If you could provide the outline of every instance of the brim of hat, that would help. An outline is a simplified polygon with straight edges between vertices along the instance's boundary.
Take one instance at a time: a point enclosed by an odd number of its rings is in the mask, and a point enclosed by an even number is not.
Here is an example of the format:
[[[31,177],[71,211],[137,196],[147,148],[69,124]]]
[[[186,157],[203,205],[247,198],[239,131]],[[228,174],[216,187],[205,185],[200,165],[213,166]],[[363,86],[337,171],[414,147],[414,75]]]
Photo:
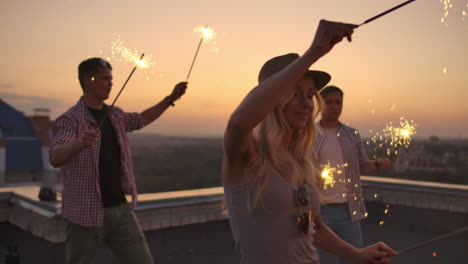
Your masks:
[[[321,89],[330,82],[331,78],[331,75],[325,72],[321,71],[318,71],[310,70],[304,75],[311,77],[315,82],[317,90],[319,90]]]

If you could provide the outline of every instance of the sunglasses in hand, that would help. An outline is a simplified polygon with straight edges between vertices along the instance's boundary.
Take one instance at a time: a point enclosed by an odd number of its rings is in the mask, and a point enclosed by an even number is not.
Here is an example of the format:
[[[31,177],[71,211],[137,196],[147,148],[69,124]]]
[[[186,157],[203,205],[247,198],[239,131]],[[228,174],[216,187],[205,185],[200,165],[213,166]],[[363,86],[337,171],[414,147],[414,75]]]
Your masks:
[[[296,204],[297,202],[299,213],[298,211],[297,222],[300,233],[301,232],[305,233],[303,234],[308,234],[310,221],[312,216],[311,211],[309,205],[309,196],[308,191],[306,185],[301,185],[297,187],[295,195],[296,195]]]

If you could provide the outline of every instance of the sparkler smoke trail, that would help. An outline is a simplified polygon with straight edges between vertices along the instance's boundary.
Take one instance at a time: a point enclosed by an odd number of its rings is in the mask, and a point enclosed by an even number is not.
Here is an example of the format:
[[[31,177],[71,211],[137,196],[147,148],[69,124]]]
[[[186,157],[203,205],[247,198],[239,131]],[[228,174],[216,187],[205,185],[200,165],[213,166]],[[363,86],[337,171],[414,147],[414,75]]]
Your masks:
[[[189,78],[195,62],[200,48],[202,43],[206,42],[207,43],[211,43],[216,44],[215,40],[216,34],[213,29],[212,29],[207,26],[200,26],[194,29],[194,33],[196,33],[200,35],[200,40],[198,45],[193,59],[188,73],[186,79],[187,82]],[[217,48],[214,48],[216,53],[217,52]]]

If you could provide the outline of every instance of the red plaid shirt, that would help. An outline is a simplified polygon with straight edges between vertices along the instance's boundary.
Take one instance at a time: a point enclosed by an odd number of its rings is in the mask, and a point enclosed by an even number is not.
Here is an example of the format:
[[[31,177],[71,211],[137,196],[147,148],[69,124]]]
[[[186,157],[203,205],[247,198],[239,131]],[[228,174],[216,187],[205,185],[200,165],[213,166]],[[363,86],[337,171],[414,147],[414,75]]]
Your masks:
[[[363,148],[360,136],[357,130],[341,123],[340,122],[337,131],[337,136],[341,146],[343,153],[344,162],[349,165],[344,168],[345,173],[346,195],[349,212],[353,222],[361,219],[365,217],[366,209],[362,192],[360,177],[360,167],[365,166],[367,161],[367,157],[363,149]],[[318,155],[323,143],[323,137],[319,131],[317,136],[313,151]]]
[[[90,149],[85,149],[80,152],[64,165],[61,168],[63,178],[62,209],[62,216],[70,221],[86,227],[97,227],[102,226],[104,216],[104,212],[99,183],[99,167],[98,167],[100,144],[100,137],[98,137],[95,145]],[[121,169],[122,173],[120,177],[121,183],[125,194],[137,195],[137,191],[135,181],[127,133],[141,128],[145,125],[140,114],[136,113],[126,113],[117,107],[113,107],[110,117],[121,149]],[[85,105],[82,97],[76,105],[57,118],[52,129],[52,142],[49,149],[49,155],[58,146],[69,142],[80,136],[85,131],[91,129],[96,129],[98,125]]]

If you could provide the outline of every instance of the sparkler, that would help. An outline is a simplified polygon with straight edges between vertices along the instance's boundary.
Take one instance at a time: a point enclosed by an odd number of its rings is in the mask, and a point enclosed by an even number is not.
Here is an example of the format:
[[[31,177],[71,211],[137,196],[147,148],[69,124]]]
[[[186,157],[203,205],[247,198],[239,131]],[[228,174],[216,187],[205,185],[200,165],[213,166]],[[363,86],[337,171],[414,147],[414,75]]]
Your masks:
[[[399,251],[398,254],[400,255],[403,253],[405,253],[421,247],[436,241],[444,239],[452,236],[459,235],[463,233],[468,231],[468,226],[465,227],[440,236],[424,241]]]
[[[151,59],[152,55],[147,55],[144,59],[142,55],[140,58],[140,53],[138,50],[134,49],[133,50],[125,46],[125,43],[118,37],[117,41],[112,42],[111,52],[114,59],[118,61],[130,62],[131,63],[135,64],[141,69],[146,69],[151,67],[155,65],[154,64]]]
[[[323,167],[321,173],[321,177],[323,178],[324,182],[324,188],[326,189],[329,187],[327,186],[334,187],[335,182],[333,173],[334,175],[335,168],[330,167],[330,163],[323,165]]]
[[[116,41],[112,42],[111,52],[112,54],[112,58],[117,61],[127,63],[131,63],[137,66],[144,71],[147,71],[152,68],[155,64],[152,60],[152,55],[147,55],[143,58],[138,54],[144,53],[135,49],[131,49],[125,46],[125,42],[120,39],[120,36],[118,36]],[[146,80],[148,80],[150,76],[146,75]]]
[[[107,110],[105,114],[98,127],[100,128],[104,121],[108,115],[109,112],[110,114],[112,110],[114,105],[117,100],[128,82],[137,68],[139,66],[143,67],[145,65],[142,61],[144,57],[145,54],[143,53],[139,59],[140,60],[136,60],[135,63],[136,64],[126,80],[123,85],[116,97],[109,108]]]
[[[200,48],[202,43],[208,41],[213,41],[216,35],[213,29],[212,29],[207,26],[200,26],[194,29],[195,34],[196,33],[200,33],[201,37],[193,59],[189,70],[187,76],[186,80],[187,82],[189,78],[196,59]]]
[[[392,8],[377,15],[363,22],[362,24],[358,25],[358,27],[368,23],[389,13],[395,11],[395,10],[404,6],[416,0],[409,0]]]
[[[348,164],[340,165],[338,163],[337,167],[332,167],[329,161],[327,162],[329,163],[322,165],[321,176],[323,178],[324,182],[324,189],[327,189],[328,187],[333,188],[336,182],[334,175],[337,174],[342,174],[343,172],[342,167],[346,167],[347,165]]]
[[[449,15],[449,10],[456,6],[458,6],[459,9],[461,5],[463,9],[464,10],[461,10],[462,19],[464,22],[465,18],[463,18],[467,15],[467,11],[464,9],[468,8],[468,0],[465,5],[464,7],[461,3],[454,3],[453,1],[449,0],[440,0],[440,2],[443,6],[443,15],[440,20],[441,22],[448,26],[448,22],[447,22]],[[455,12],[459,12],[458,10]]]
[[[391,122],[384,130],[385,136],[389,137],[390,141],[389,145],[395,148],[393,152],[396,156],[398,154],[398,150],[400,146],[405,146],[403,147],[408,148],[411,142],[411,138],[416,132],[414,121],[412,120],[409,122],[406,118],[402,117],[400,119],[400,126],[398,127],[393,126]],[[387,150],[387,155],[391,157],[390,147]]]
[[[386,155],[390,157],[398,155],[400,147],[408,148],[411,142],[412,137],[416,132],[416,125],[413,120],[407,120],[404,116],[400,117],[399,126],[393,124],[393,122],[388,123],[381,133],[377,132],[370,140],[365,143],[369,145],[374,144],[374,151],[378,152],[377,151],[386,147]],[[374,159],[378,157],[375,154]]]
[[[399,121],[399,125],[394,125],[393,122],[389,122],[380,134],[378,131],[371,139],[365,143],[374,147],[375,154],[373,156],[374,159],[377,159],[377,153],[383,154],[378,151],[383,151],[389,158],[395,157],[396,158],[399,153],[400,147],[409,148],[411,141],[412,137],[416,132],[416,125],[413,120],[409,121],[405,117],[401,116]],[[386,204],[382,215],[379,224],[381,226],[385,225],[384,217],[389,214],[390,208],[390,204],[388,203],[381,197],[376,193],[374,195],[374,199]],[[393,111],[395,110],[395,105],[392,105],[390,110]],[[369,131],[372,133],[372,130]]]

